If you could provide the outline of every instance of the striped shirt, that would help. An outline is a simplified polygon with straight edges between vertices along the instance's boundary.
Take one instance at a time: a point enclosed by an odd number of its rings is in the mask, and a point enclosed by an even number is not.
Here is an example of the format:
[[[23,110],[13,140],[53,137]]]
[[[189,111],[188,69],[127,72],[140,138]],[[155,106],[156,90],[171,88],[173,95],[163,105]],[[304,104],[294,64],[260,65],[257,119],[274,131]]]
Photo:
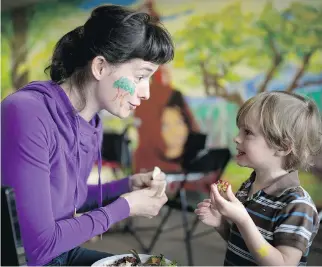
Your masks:
[[[302,257],[298,265],[301,266],[306,266],[310,247],[319,227],[319,220],[317,211],[314,203],[309,195],[300,185],[297,170],[282,176],[274,180],[272,184],[249,197],[249,193],[251,186],[255,179],[255,172],[253,172],[250,178],[242,184],[236,195],[236,196],[244,205],[263,237],[274,247],[283,245],[297,248],[303,252]],[[224,265],[227,266],[253,266],[258,265],[249,251],[236,225],[232,224],[230,230],[226,255]]]

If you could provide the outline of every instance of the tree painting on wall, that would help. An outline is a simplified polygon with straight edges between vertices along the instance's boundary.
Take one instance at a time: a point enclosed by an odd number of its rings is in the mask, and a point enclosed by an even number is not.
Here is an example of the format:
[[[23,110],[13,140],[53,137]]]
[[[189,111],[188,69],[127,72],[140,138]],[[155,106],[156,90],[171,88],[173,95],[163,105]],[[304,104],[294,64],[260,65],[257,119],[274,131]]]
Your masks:
[[[314,86],[322,87],[322,7],[309,6],[304,2],[295,2],[282,11],[275,8],[272,1],[268,1],[260,13],[248,12],[242,9],[242,2],[238,1],[226,6],[221,12],[192,16],[185,28],[178,32],[175,37],[177,46],[175,64],[176,68],[188,68],[191,74],[188,80],[192,86],[202,84],[205,96],[217,96],[240,106],[249,95],[263,92],[270,89],[285,90],[290,92],[303,87]],[[250,93],[242,92],[241,88],[233,88],[234,85],[248,79],[255,79],[253,87],[244,89],[253,91]],[[290,70],[283,78],[287,82],[278,84],[272,82],[286,70]]]
[[[2,57],[2,61],[1,65],[2,69],[1,77],[2,91],[2,99],[11,92],[20,88],[31,80],[39,80],[47,78],[44,72],[45,67],[49,64],[53,49],[56,43],[67,31],[71,30],[84,20],[88,14],[75,6],[79,5],[83,1],[79,0],[71,0],[67,2],[55,1],[27,5],[4,12],[1,19],[2,23],[1,30],[2,38],[1,43]]]

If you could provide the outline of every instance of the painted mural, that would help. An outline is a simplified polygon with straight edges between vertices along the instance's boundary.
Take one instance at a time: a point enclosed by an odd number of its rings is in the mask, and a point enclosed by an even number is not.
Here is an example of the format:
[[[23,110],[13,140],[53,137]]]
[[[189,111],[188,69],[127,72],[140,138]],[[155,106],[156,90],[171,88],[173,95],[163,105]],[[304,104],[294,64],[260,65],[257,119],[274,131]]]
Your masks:
[[[275,90],[283,90],[300,93],[314,99],[322,112],[322,2],[318,0],[302,1],[289,0],[285,1],[229,0],[206,1],[180,0],[176,1],[130,0],[109,1],[95,0],[69,0],[35,4],[2,14],[1,65],[2,69],[1,78],[2,98],[31,80],[47,79],[43,69],[48,65],[55,42],[66,32],[83,23],[92,9],[98,5],[108,3],[127,5],[146,11],[159,19],[168,29],[173,36],[176,46],[175,59],[171,64],[161,67],[151,80],[151,99],[136,110],[133,117],[123,121],[102,112],[105,130],[121,132],[126,126],[134,123],[137,127],[130,130],[134,162],[133,171],[149,170],[157,165],[167,172],[181,172],[180,162],[184,145],[190,133],[207,133],[207,147],[228,147],[234,155],[235,147],[232,140],[237,132],[235,117],[239,107],[246,99],[260,92]],[[322,185],[322,159],[317,159],[317,167],[310,173],[301,172],[301,181],[318,205],[322,207],[322,198],[319,193],[319,189]],[[249,174],[250,170],[238,167],[232,160],[224,173],[224,178],[230,181],[235,190]]]

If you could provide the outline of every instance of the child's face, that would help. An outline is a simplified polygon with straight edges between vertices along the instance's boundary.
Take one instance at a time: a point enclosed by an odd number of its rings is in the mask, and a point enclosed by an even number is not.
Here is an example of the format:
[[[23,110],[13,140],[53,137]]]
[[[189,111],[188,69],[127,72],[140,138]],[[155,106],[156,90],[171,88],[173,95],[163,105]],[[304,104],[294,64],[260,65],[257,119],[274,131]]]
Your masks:
[[[271,170],[275,170],[281,168],[282,164],[282,159],[276,155],[276,149],[269,147],[264,137],[260,131],[256,123],[252,125],[247,126],[241,125],[239,132],[237,136],[234,140],[236,142],[236,146],[238,153],[236,160],[238,165],[251,168],[255,170],[260,170],[264,171]]]

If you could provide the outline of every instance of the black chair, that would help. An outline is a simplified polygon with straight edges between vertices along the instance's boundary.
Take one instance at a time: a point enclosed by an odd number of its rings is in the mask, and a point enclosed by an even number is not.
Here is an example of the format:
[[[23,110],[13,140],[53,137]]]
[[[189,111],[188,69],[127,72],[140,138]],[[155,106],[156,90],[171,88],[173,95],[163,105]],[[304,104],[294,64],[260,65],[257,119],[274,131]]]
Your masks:
[[[210,195],[202,193],[206,191],[209,193],[211,184],[219,179],[231,158],[231,154],[229,149],[211,149],[213,150],[204,151],[200,154],[195,159],[190,161],[190,165],[186,162],[184,174],[183,173],[184,178],[181,182],[176,194],[167,203],[168,209],[166,213],[162,218],[160,223],[157,228],[153,238],[149,246],[144,249],[146,253],[150,253],[162,233],[178,228],[177,226],[163,230],[164,225],[168,220],[173,210],[180,210],[182,214],[182,223],[179,227],[183,227],[185,236],[184,238],[189,267],[193,265],[193,261],[191,243],[191,239],[205,235],[214,230],[204,232],[193,235],[199,221],[196,215],[195,219],[194,219],[191,226],[189,226],[188,213],[194,211],[198,202],[204,199],[204,197]],[[190,189],[186,186],[193,181],[189,181],[189,175],[196,174],[200,177],[210,173],[215,173],[215,179],[214,177],[204,183],[199,183],[207,189],[200,192],[197,184],[199,180],[195,181],[193,187],[198,187],[193,189],[190,186]]]
[[[130,174],[132,170],[132,157],[130,149],[130,144],[131,142],[127,134],[128,130],[131,125],[128,125],[122,133],[109,133],[107,132],[103,134],[102,151],[102,159],[107,162],[114,163],[115,167],[112,168],[114,173],[115,179],[118,179],[117,171],[122,171],[123,173]],[[139,237],[137,233],[133,228],[133,223],[132,218],[128,218],[120,229],[118,228],[109,230],[108,234],[120,232],[124,233],[128,233],[132,235],[137,241],[142,248],[146,248]],[[106,205],[114,201],[116,199],[110,199],[102,204]]]
[[[15,200],[15,195],[13,189],[9,187],[2,186],[1,189],[1,252],[1,266],[17,266],[26,264],[26,260],[20,232],[19,224],[17,216]]]

